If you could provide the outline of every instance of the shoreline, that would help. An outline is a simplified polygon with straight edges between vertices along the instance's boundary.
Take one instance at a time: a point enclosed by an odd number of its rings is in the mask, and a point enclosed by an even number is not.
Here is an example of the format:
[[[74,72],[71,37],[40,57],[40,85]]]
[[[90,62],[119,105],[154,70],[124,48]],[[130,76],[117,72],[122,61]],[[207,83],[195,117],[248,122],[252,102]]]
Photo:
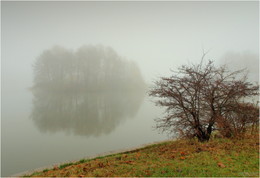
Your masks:
[[[130,148],[120,149],[112,151],[105,152],[93,155],[94,156],[89,156],[81,158],[80,160],[83,159],[87,160],[96,158],[97,157],[105,156],[122,153],[136,150],[144,148],[151,145],[158,144],[170,141],[173,141],[177,139],[166,139],[168,140],[157,141],[144,144],[142,144],[138,146]],[[43,171],[45,169],[51,169],[55,166],[59,166],[66,163],[74,163],[80,161],[78,160],[69,160],[67,161],[61,162],[52,164],[50,165],[37,168],[30,170],[17,173],[6,177],[20,177],[25,175],[29,175],[35,172]]]

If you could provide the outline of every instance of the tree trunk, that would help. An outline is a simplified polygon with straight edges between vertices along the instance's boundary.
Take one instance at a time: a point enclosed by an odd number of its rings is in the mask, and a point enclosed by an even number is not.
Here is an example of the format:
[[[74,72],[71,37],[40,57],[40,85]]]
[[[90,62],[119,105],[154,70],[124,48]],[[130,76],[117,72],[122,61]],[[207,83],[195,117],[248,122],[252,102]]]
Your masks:
[[[202,135],[197,135],[198,140],[201,142],[209,141],[210,136],[208,134],[204,134]]]
[[[203,131],[203,128],[202,130],[199,126],[196,130],[197,131],[196,136],[200,142],[202,142],[209,141],[211,133],[212,127],[209,128],[208,126],[207,131]]]

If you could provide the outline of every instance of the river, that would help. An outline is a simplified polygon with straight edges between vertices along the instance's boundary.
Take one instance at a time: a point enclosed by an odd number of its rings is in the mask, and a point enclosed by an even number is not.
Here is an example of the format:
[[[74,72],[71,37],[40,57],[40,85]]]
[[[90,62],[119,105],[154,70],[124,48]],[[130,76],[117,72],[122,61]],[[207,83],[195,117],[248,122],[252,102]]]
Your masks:
[[[147,143],[164,140],[168,138],[165,134],[161,134],[154,129],[155,123],[154,119],[162,115],[163,110],[155,105],[148,96],[137,94],[128,95],[120,94],[110,94],[68,95],[61,93],[53,95],[49,93],[39,93],[33,95],[29,88],[20,86],[7,91],[3,87],[2,96],[2,145],[1,149],[2,163],[1,176],[9,176],[21,172],[37,168],[71,160],[78,160],[85,157],[110,151],[129,148]]]

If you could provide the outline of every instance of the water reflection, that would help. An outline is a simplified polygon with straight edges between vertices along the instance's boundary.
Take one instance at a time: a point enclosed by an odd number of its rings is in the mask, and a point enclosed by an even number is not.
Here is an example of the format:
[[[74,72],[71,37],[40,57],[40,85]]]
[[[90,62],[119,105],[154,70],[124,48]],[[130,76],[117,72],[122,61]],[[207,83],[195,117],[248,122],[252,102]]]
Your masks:
[[[114,130],[122,121],[128,118],[133,118],[137,112],[143,99],[143,95],[135,93],[130,94],[128,93],[91,93],[93,94],[85,93],[74,93],[74,94],[63,92],[42,91],[42,90],[35,93],[33,102],[34,106],[32,114],[33,120],[39,129],[44,132],[51,132],[64,131],[67,133],[72,133],[78,135],[98,136],[102,134],[107,134]]]
[[[119,59],[118,55],[110,49],[108,54],[105,48],[96,47],[83,47],[77,52],[73,54],[62,48],[55,48],[45,51],[37,60],[34,66],[34,84],[32,91],[34,97],[33,102],[32,119],[41,132],[49,132],[53,133],[62,131],[71,134],[87,136],[98,136],[103,134],[107,134],[113,131],[120,123],[128,118],[132,118],[136,115],[144,97],[144,83],[137,66]],[[117,68],[118,67],[128,69],[128,71]]]

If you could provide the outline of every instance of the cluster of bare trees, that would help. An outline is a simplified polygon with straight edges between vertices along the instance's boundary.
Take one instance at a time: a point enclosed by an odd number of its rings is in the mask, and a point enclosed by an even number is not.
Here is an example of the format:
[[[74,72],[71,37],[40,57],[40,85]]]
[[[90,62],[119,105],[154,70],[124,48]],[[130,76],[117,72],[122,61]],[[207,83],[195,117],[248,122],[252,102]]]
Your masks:
[[[229,71],[225,66],[217,67],[210,61],[204,65],[202,60],[200,64],[194,65],[185,65],[179,68],[178,71],[173,71],[173,76],[160,78],[150,90],[149,95],[160,98],[155,103],[160,106],[166,107],[166,113],[165,117],[157,119],[157,128],[170,132],[176,133],[188,137],[197,137],[199,141],[206,141],[210,139],[211,134],[214,129],[219,129],[223,135],[229,137],[241,132],[249,125],[256,125],[259,120],[259,116],[258,107],[252,104],[244,102],[245,98],[249,98],[258,94],[259,85],[247,82],[246,74],[243,74],[243,70],[232,72]]]
[[[37,59],[34,65],[34,87],[43,86],[47,87],[52,86],[52,87],[56,86],[59,90],[61,89],[72,90],[97,91],[101,90],[105,91],[112,90],[132,90],[144,87],[144,83],[139,68],[134,62],[128,61],[119,56],[114,50],[108,47],[100,46],[90,46],[83,46],[74,52],[61,47],[57,46],[49,50],[44,51]]]
[[[34,72],[34,84],[32,88],[33,97],[33,108],[31,116],[33,120],[40,130],[44,132],[52,132],[63,131],[77,135],[92,136],[98,136],[105,133],[109,133],[117,127],[120,122],[127,118],[130,118],[134,116],[143,100],[145,85],[138,66],[133,62],[126,60],[118,55],[114,50],[108,47],[100,46],[83,46],[74,52],[58,46],[48,50],[44,51],[37,59],[33,66]]]

